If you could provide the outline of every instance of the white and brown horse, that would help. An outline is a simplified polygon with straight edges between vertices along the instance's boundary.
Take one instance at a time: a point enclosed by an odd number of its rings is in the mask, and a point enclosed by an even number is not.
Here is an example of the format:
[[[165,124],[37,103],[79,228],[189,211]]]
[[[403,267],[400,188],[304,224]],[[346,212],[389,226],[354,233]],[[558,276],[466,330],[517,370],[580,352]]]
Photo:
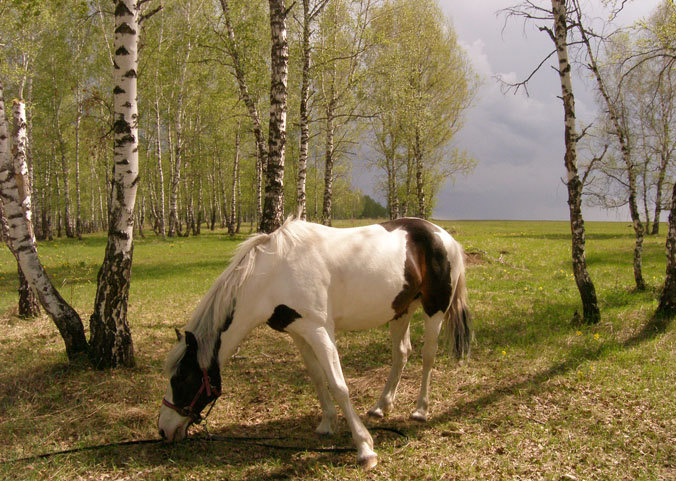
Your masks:
[[[467,307],[463,248],[442,228],[421,219],[405,218],[365,227],[338,229],[291,219],[274,233],[256,235],[241,244],[228,267],[199,304],[185,332],[167,358],[166,371],[170,379],[159,415],[159,434],[169,442],[185,438],[189,424],[200,419],[200,412],[220,395],[221,385],[220,366],[232,356],[238,346],[253,329],[265,323],[276,330],[290,335],[300,351],[317,391],[323,414],[317,433],[332,434],[337,414],[332,400],[339,405],[350,427],[360,463],[369,469],[377,464],[377,457],[370,434],[352,407],[335,343],[335,330],[365,330],[390,322],[392,341],[393,365],[382,395],[369,414],[381,418],[392,408],[399,380],[411,349],[409,320],[419,305],[423,307],[425,322],[421,389],[412,418],[424,422],[428,415],[428,389],[442,323],[447,325],[450,345],[458,357],[469,354],[472,333]]]

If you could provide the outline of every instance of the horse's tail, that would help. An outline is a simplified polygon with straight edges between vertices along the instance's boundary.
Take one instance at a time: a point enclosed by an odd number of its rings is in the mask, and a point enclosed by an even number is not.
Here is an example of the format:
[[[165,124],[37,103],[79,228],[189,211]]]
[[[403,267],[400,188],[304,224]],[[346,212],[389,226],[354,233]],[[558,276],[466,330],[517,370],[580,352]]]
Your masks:
[[[454,246],[448,249],[449,259],[451,266],[451,278],[452,292],[450,304],[445,314],[444,325],[445,339],[449,352],[453,353],[457,359],[468,358],[470,354],[471,344],[473,337],[472,321],[468,307],[467,289],[466,285],[464,259],[464,252],[461,246],[453,240]]]

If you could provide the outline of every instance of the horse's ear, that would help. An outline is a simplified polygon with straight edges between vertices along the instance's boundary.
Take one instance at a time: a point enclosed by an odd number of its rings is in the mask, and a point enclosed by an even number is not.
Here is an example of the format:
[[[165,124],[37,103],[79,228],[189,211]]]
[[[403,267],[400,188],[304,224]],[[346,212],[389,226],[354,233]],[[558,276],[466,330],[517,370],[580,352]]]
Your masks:
[[[180,342],[183,338],[183,334],[176,328],[175,327],[175,332],[177,337],[177,341],[179,341]]]
[[[186,351],[186,353],[196,353],[198,348],[198,344],[196,338],[193,333],[189,331],[185,331]]]

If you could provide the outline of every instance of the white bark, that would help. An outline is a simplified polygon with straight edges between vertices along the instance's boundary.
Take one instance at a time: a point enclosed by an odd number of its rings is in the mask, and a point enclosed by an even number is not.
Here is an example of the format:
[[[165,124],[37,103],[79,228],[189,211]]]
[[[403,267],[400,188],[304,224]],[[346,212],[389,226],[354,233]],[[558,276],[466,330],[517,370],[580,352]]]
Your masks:
[[[288,49],[286,22],[287,13],[284,0],[269,0],[270,10],[271,42],[271,77],[270,100],[270,115],[268,139],[268,154],[266,174],[265,199],[260,227],[261,231],[269,233],[280,227],[283,221],[284,207],[284,191],[283,186],[285,155],[287,103]]]
[[[3,86],[0,81],[0,191],[7,219],[9,232],[9,239],[18,262],[29,283],[36,293],[45,309],[55,322],[65,342],[68,356],[70,360],[87,350],[87,345],[82,324],[78,315],[63,299],[53,286],[39,260],[30,215],[25,212],[21,193],[30,188],[22,179],[19,189],[10,154],[7,123],[4,106]],[[27,179],[27,169],[25,173]]]
[[[134,364],[131,335],[127,321],[127,305],[131,272],[133,246],[134,209],[139,175],[138,162],[137,59],[139,10],[136,0],[116,0],[115,21],[116,26],[114,39],[115,61],[113,72],[114,86],[114,161],[108,242],[103,263],[99,272],[96,299],[90,322],[91,331],[90,354],[95,365],[100,368]]]
[[[36,243],[32,219],[32,191],[27,159],[28,141],[25,103],[16,99],[13,103],[14,135],[14,144],[12,150],[15,178],[19,196],[25,216],[31,226],[32,242]],[[39,304],[36,294],[25,277],[20,265],[18,269],[19,281],[19,317],[25,318],[36,317],[39,313]]]
[[[165,221],[165,203],[164,182],[164,178],[162,165],[161,146],[161,128],[160,117],[159,100],[157,96],[155,101],[156,115],[156,153],[158,168],[159,183],[158,192],[158,217],[162,238],[165,238],[166,234]]]

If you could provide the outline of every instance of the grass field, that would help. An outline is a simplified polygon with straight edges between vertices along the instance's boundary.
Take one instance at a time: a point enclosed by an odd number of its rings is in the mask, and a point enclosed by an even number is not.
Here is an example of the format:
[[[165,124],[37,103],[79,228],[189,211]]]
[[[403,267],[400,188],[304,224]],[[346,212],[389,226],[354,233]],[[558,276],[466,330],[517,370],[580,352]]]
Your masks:
[[[52,322],[44,316],[30,321],[16,319],[16,264],[6,248],[0,251],[0,479],[362,479],[675,480],[676,471],[676,321],[664,327],[651,319],[665,271],[664,236],[645,239],[644,275],[650,289],[639,294],[632,290],[632,228],[624,223],[587,223],[587,253],[590,271],[599,295],[602,319],[597,326],[580,326],[570,323],[579,302],[570,264],[569,226],[564,222],[449,221],[441,223],[463,244],[470,255],[468,279],[476,336],[471,361],[459,365],[444,354],[437,358],[431,392],[431,419],[426,425],[408,421],[419,388],[422,324],[417,316],[412,323],[413,354],[404,373],[394,411],[383,422],[367,419],[365,414],[378,397],[389,371],[389,329],[338,334],[339,349],[352,401],[369,426],[390,426],[406,431],[410,442],[374,432],[379,465],[368,474],[356,468],[355,453],[324,453],[266,448],[248,443],[193,441],[173,445],[155,444],[115,447],[25,461],[10,460],[54,451],[136,439],[156,438],[156,418],[166,383],[161,364],[175,339],[173,327],[182,327],[203,294],[226,265],[237,243],[222,232],[166,241],[150,237],[136,242],[129,311],[138,367],[104,372],[67,364],[63,344]],[[223,392],[208,422],[212,435],[282,438],[274,442],[301,447],[351,446],[345,421],[333,439],[313,434],[320,413],[313,388],[289,337],[263,327],[253,332],[235,359],[223,369]],[[101,235],[75,240],[58,240],[39,244],[40,256],[55,284],[86,321],[93,304],[96,274],[102,259],[106,239]]]

